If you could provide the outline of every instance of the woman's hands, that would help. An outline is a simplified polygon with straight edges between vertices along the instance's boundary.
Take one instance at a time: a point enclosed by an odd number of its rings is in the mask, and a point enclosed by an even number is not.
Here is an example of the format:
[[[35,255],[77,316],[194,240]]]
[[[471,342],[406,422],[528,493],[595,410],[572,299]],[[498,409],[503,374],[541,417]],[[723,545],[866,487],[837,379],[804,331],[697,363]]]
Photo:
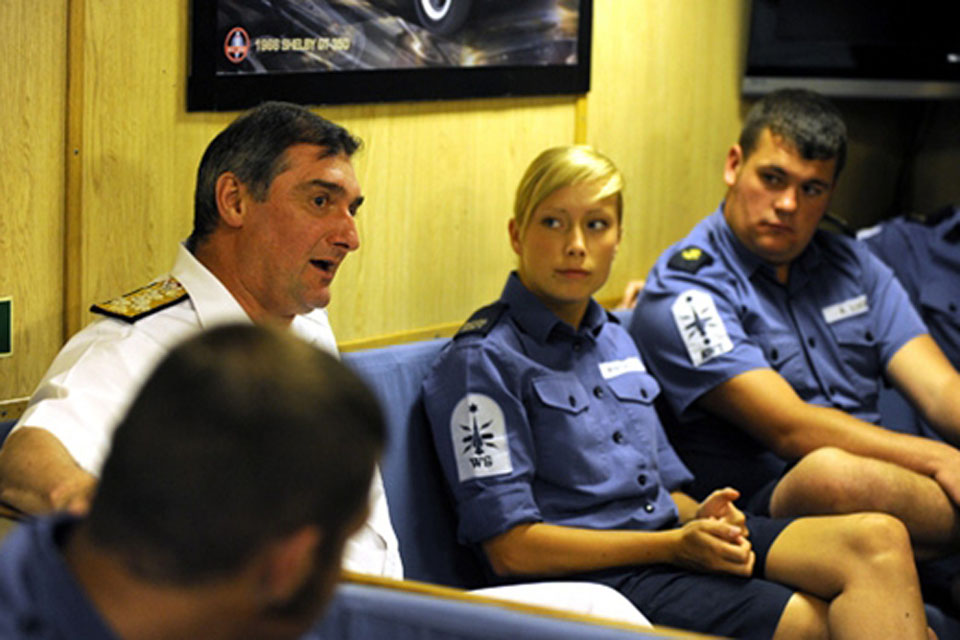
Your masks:
[[[747,577],[752,574],[755,558],[750,541],[745,516],[733,503],[740,495],[738,491],[729,487],[715,491],[698,505],[694,518],[677,530],[678,538],[674,560],[677,565],[696,571],[709,572],[720,572]]]

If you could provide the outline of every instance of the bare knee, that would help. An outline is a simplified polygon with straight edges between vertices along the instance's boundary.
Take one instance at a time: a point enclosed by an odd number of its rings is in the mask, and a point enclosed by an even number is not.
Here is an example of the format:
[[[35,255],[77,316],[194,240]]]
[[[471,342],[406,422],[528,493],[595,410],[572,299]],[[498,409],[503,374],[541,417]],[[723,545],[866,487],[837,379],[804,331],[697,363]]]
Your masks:
[[[849,552],[849,559],[853,561],[852,566],[875,570],[899,572],[905,570],[911,573],[915,571],[915,567],[909,533],[905,525],[895,517],[880,513],[863,513],[847,516],[848,525],[845,529],[845,545]]]
[[[795,516],[825,514],[842,514],[866,511],[885,511],[884,496],[889,494],[879,467],[888,464],[880,461],[855,455],[835,447],[823,447],[806,455],[782,479],[772,495],[770,509],[774,516]]]
[[[788,601],[779,621],[773,636],[774,640],[798,639],[807,640],[825,640],[829,639],[828,616],[828,605],[823,601],[807,594],[795,593]]]

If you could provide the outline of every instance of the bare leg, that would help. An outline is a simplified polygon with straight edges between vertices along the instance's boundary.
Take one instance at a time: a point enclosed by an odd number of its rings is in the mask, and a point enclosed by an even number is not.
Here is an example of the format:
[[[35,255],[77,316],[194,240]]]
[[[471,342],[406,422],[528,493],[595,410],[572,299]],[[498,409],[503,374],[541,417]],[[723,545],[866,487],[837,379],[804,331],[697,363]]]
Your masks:
[[[828,605],[823,601],[807,594],[795,593],[788,602],[774,633],[773,640],[829,640],[828,619]]]
[[[854,513],[866,511],[875,511],[894,515],[906,525],[919,557],[928,558],[956,551],[960,542],[960,516],[956,508],[935,480],[894,464],[879,460],[855,455],[836,448],[828,447],[809,453],[780,481],[771,498],[770,511],[775,517]]]
[[[765,577],[792,587],[826,602],[826,624],[829,639],[863,638],[890,638],[924,640],[928,638],[926,619],[908,534],[902,523],[887,514],[870,514],[801,518],[790,524],[775,541],[768,555]],[[817,613],[816,600],[796,602],[793,598],[785,611],[777,632],[779,638],[782,626],[785,633],[791,626]]]

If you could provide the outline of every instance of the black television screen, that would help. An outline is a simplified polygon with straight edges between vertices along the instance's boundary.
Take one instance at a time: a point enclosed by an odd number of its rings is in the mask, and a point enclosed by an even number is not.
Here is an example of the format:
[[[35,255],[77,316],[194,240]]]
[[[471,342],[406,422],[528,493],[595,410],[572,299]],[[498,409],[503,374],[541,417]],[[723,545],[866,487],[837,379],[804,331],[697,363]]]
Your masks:
[[[270,98],[314,105],[520,95],[585,93],[589,88],[592,0],[192,0],[190,65],[187,87],[187,110],[240,110]]]
[[[960,99],[960,31],[957,27],[955,4],[942,0],[880,0],[858,1],[834,0],[753,0],[747,58],[742,88],[744,95],[754,96],[785,87],[809,88],[834,97],[945,99]]]

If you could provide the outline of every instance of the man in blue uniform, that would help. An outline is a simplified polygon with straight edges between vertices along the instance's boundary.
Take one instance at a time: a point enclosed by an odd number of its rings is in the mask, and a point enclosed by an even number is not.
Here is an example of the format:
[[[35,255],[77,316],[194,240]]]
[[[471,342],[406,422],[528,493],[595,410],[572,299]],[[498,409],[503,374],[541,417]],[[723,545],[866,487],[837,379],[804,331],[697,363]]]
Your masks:
[[[934,339],[955,368],[960,367],[960,267],[960,208],[951,205],[927,216],[910,214],[861,231],[856,235],[882,260],[891,268],[903,286]],[[904,424],[890,425],[898,429],[936,439],[943,438],[923,420],[916,417],[912,409],[898,393],[887,393],[882,398],[882,410],[902,418]]]
[[[779,516],[880,511],[896,515],[907,525],[917,550],[931,555],[957,549],[960,526],[960,452],[949,444],[889,431],[878,425],[877,397],[882,378],[889,379],[948,441],[960,442],[960,376],[938,348],[892,272],[859,242],[818,230],[844,161],[847,131],[837,109],[824,98],[808,91],[786,90],[768,95],[751,109],[739,141],[728,152],[723,175],[729,191],[717,211],[696,226],[689,236],[666,251],[651,271],[629,329],[663,388],[677,419],[670,427],[672,441],[697,478],[694,496],[711,487],[731,483],[745,493],[747,509]]]
[[[334,590],[347,537],[365,521],[368,490],[384,438],[384,427],[375,399],[357,377],[329,355],[287,333],[247,324],[226,326],[198,335],[171,351],[147,381],[118,428],[88,516],[83,519],[64,513],[33,520],[12,533],[0,551],[0,637],[53,640],[135,640],[141,638],[297,638],[309,628]]]
[[[907,292],[933,337],[955,368],[960,368],[960,207],[950,205],[929,216],[904,216],[858,232],[858,238],[865,241],[869,248],[891,268]]]

